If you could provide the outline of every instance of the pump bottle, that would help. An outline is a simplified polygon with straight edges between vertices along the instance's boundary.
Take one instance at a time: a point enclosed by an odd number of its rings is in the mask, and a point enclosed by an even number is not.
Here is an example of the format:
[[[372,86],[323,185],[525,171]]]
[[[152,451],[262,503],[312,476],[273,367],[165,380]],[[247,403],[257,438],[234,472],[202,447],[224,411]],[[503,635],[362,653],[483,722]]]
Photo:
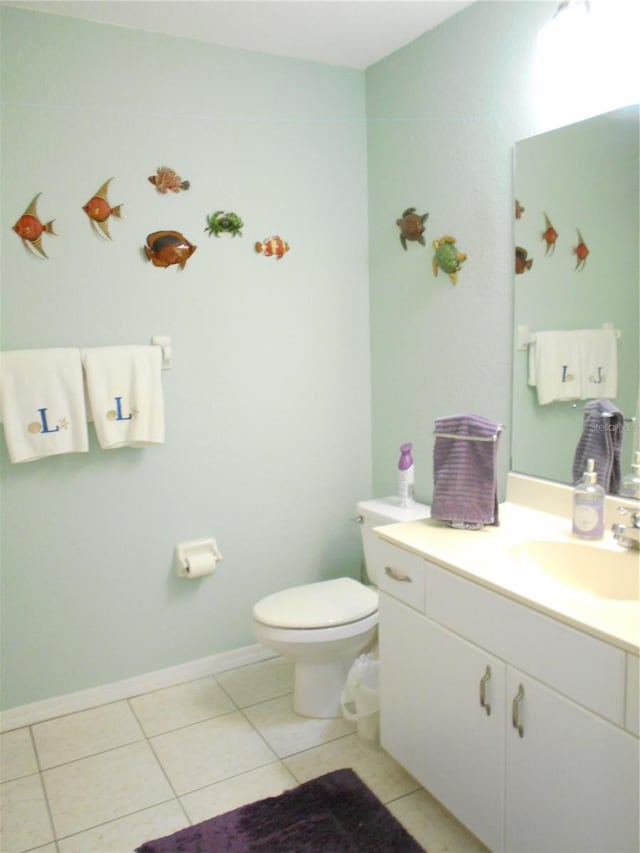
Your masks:
[[[631,472],[624,476],[621,488],[620,495],[626,497],[640,499],[640,451],[634,452],[634,460],[631,466]]]
[[[402,445],[400,449],[401,453],[398,465],[398,495],[401,507],[407,507],[412,506],[415,502],[415,472],[413,459],[411,454],[412,448],[412,443],[407,443]]]
[[[572,530],[573,534],[584,539],[594,540],[604,538],[604,489],[597,482],[597,474],[595,470],[595,463],[593,459],[588,459],[587,468],[583,475],[583,480],[574,488],[573,513],[573,525]]]

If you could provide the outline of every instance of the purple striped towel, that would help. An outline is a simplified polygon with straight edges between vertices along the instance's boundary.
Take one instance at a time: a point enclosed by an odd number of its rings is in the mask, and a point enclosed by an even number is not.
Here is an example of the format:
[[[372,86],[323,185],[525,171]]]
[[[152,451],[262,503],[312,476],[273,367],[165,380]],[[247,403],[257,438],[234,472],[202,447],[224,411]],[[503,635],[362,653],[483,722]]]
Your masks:
[[[597,475],[597,483],[602,486],[606,493],[619,493],[621,481],[621,455],[624,425],[624,415],[611,401],[604,399],[596,399],[588,402],[584,407],[583,430],[576,449],[572,471],[575,486],[583,479],[583,474],[587,469],[588,458],[593,458]]]
[[[498,440],[501,428],[498,423],[476,414],[464,414],[435,419],[433,462],[434,490],[431,509],[431,517],[439,520],[476,525],[498,525],[497,478],[497,456]]]

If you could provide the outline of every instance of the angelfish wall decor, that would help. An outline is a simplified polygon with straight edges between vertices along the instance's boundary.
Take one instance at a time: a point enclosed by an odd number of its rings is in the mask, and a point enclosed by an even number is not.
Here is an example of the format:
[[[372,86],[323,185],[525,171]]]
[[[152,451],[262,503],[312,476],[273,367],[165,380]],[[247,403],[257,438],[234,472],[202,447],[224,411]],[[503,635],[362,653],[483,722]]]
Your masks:
[[[587,257],[589,254],[589,250],[585,242],[579,229],[577,229],[578,245],[572,250],[576,256],[576,265],[575,270],[582,270],[586,263]]]
[[[121,213],[122,203],[112,208],[107,198],[107,192],[109,185],[113,178],[110,178],[105,182],[83,207],[83,209],[89,218],[96,231],[108,239],[112,240],[108,226],[108,219],[112,216],[121,218]]]
[[[22,215],[13,226],[13,229],[23,241],[23,245],[33,254],[44,258],[48,258],[42,246],[42,235],[45,233],[55,235],[53,228],[53,219],[43,224],[39,218],[37,212],[37,201],[42,193],[38,193],[29,204]]]

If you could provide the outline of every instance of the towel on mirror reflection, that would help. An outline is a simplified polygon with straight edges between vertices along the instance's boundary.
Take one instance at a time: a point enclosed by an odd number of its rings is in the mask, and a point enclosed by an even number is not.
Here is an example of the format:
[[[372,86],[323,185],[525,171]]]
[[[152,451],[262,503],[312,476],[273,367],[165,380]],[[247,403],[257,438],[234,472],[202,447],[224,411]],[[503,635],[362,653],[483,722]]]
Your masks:
[[[580,351],[581,399],[601,398],[615,398],[617,394],[617,339],[616,332],[612,329],[596,329],[594,330],[580,330],[578,334]]]
[[[611,401],[604,399],[596,399],[588,402],[584,407],[583,428],[575,453],[572,472],[574,486],[580,482],[587,467],[587,459],[594,459],[597,483],[602,486],[606,493],[619,493],[621,481],[621,456],[624,427],[624,415]]]
[[[497,454],[500,424],[477,414],[464,414],[435,419],[433,459],[434,487],[430,517],[449,522],[466,523],[472,525],[499,525],[497,493]]]
[[[578,331],[542,331],[536,333],[535,340],[529,345],[529,369],[528,384],[537,388],[538,404],[543,405],[556,401],[580,399],[582,395],[582,382],[580,348],[580,337]]]
[[[81,359],[79,349],[51,348],[52,349],[8,351],[0,354],[0,403],[8,452],[12,463],[28,462],[54,455],[88,451],[88,440]]]
[[[100,445],[104,449],[113,449],[127,446],[138,447],[163,444],[165,435],[163,390],[161,381],[162,359],[161,347],[155,346],[135,346],[122,346],[89,348],[82,351],[88,398],[95,429]]]

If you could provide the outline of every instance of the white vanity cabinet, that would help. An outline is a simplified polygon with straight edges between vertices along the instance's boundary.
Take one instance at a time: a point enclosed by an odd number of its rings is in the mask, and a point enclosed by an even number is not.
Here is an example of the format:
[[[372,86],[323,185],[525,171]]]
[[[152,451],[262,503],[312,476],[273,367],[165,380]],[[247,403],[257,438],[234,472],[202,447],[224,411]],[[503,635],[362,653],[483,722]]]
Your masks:
[[[639,785],[638,739],[625,729],[626,652],[569,627],[388,542],[384,542],[386,572],[380,583],[381,737],[383,746],[491,850],[530,853],[638,851]]]

